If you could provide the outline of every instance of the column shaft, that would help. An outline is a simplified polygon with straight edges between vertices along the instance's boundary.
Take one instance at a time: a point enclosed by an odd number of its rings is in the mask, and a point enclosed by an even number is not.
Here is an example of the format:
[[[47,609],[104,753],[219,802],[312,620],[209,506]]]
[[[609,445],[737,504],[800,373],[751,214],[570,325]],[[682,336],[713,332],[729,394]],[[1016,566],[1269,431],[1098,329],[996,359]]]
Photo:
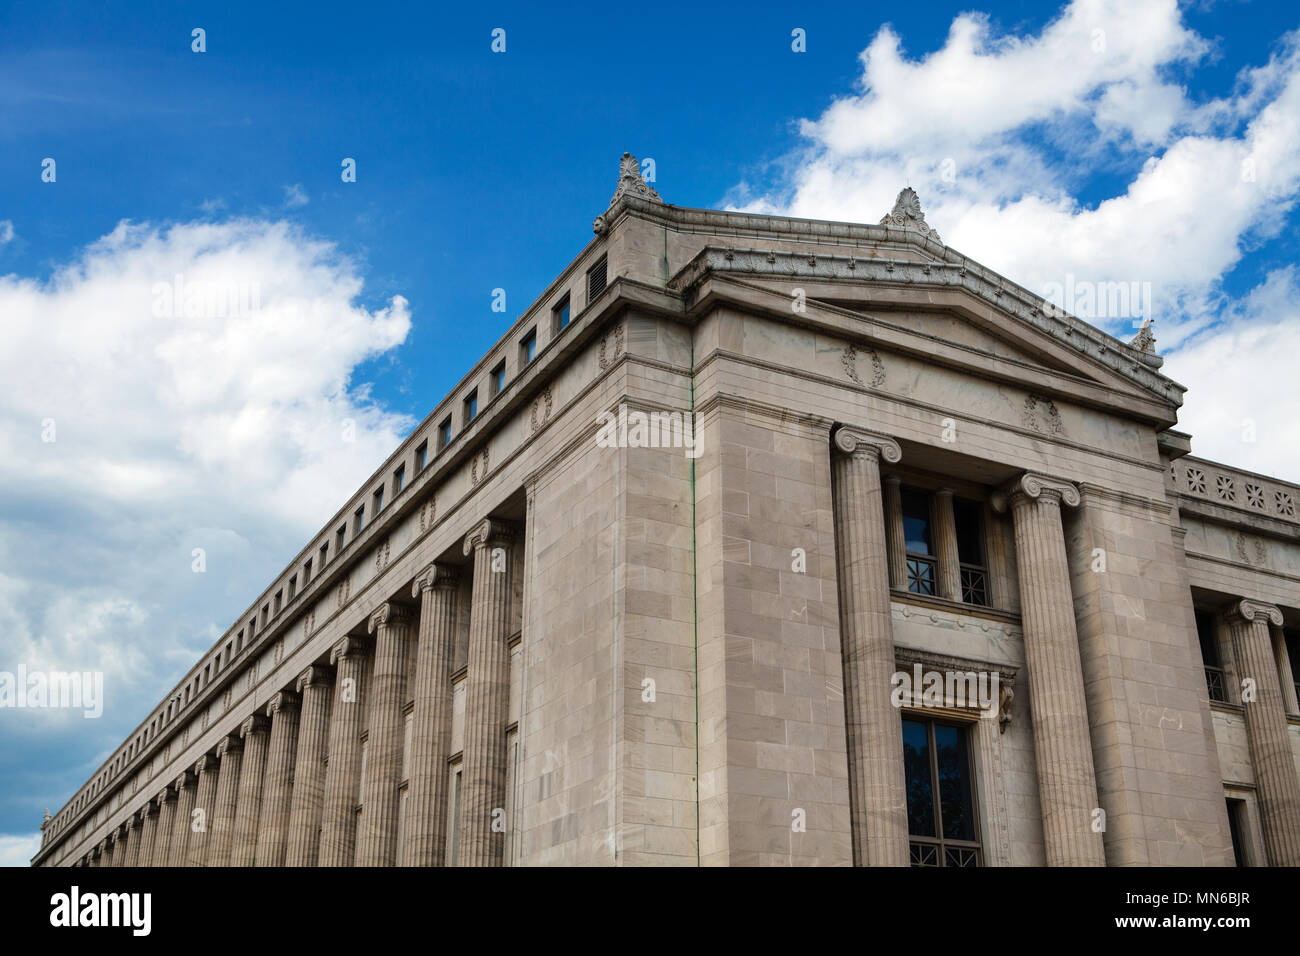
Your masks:
[[[1269,623],[1281,626],[1283,619],[1279,608],[1242,600],[1231,610],[1230,623],[1233,652],[1241,678],[1254,680],[1255,700],[1242,700],[1248,744],[1254,771],[1261,824],[1268,861],[1271,866],[1300,866],[1300,780],[1297,776],[1275,659],[1272,652]]]
[[[156,867],[165,867],[170,865],[170,850],[176,812],[176,798],[170,785],[157,797],[159,810],[157,826],[152,856],[152,865]]]
[[[141,865],[141,852],[143,832],[143,823],[134,812],[129,823],[131,835],[128,842],[128,850],[125,865],[131,868],[135,868]]]
[[[190,830],[186,865],[192,867],[207,867],[211,841],[211,834],[215,813],[215,800],[218,783],[218,766],[215,759],[206,755],[197,761],[194,772],[197,781],[194,809],[196,815]]]
[[[941,489],[934,495],[934,509],[938,588],[939,596],[954,601],[961,601],[960,572],[960,561],[957,541],[953,493],[950,489]]]
[[[445,859],[449,777],[447,769],[452,715],[452,694],[449,676],[455,645],[457,577],[454,569],[434,563],[415,582],[412,595],[421,598],[416,666],[408,806],[406,826],[407,843],[404,865],[425,867],[442,865]]]
[[[376,635],[374,666],[371,680],[369,730],[366,771],[361,800],[362,808],[357,839],[357,866],[394,866],[397,862],[397,839],[403,735],[403,707],[406,699],[407,669],[411,628],[410,613],[403,607],[389,603],[376,610],[369,622],[369,632]]]
[[[329,715],[333,684],[333,671],[317,665],[310,667],[299,676],[295,689],[301,696],[302,702],[288,830],[286,866],[316,866],[319,858],[321,822],[323,809],[329,726]]]
[[[1088,866],[1105,864],[1102,830],[1094,830],[1094,810],[1099,807],[1077,633],[1061,515],[1061,502],[1078,505],[1078,492],[1072,485],[1027,475],[1017,483],[1011,497],[1015,529],[1016,552],[1034,740],[1047,862],[1048,866]]]
[[[266,708],[271,723],[262,806],[259,822],[255,866],[283,866],[286,859],[289,816],[291,807],[294,770],[299,724],[299,699],[296,693],[281,691],[272,697]]]
[[[901,717],[891,701],[892,675],[896,671],[886,562],[886,536],[879,466],[880,457],[897,462],[902,454],[891,440],[855,429],[841,428],[835,434],[834,479],[835,519],[852,837],[856,865],[905,866],[909,863],[908,825]]]
[[[192,812],[195,805],[196,793],[195,783],[192,775],[187,771],[177,778],[174,787],[177,797],[176,809],[168,858],[168,865],[174,867],[185,867],[188,862],[188,847],[193,821]]]
[[[906,561],[906,541],[902,516],[901,491],[901,479],[892,475],[884,479],[883,483],[889,579],[889,587],[906,590],[907,586]]]
[[[269,721],[262,714],[256,714],[244,721],[240,731],[243,742],[243,753],[236,810],[231,865],[238,867],[255,865],[269,734]]]
[[[142,867],[149,867],[155,865],[153,856],[158,820],[158,810],[152,801],[142,809],[143,821],[141,831],[140,850],[138,865]]]
[[[331,651],[330,662],[337,670],[329,728],[329,758],[326,774],[319,865],[329,867],[353,866],[355,859],[356,833],[356,806],[359,801],[361,750],[361,735],[364,724],[364,682],[365,650],[361,640],[350,636],[337,643]]]
[[[508,714],[510,574],[508,548],[511,533],[499,522],[486,520],[467,537],[463,549],[465,556],[473,555],[473,575],[467,675],[461,825],[458,863],[463,866],[497,866],[503,862],[505,833],[504,820],[506,770],[505,729]]]
[[[233,735],[225,738],[219,743],[216,752],[220,766],[211,822],[207,865],[213,867],[230,867],[234,840],[243,748],[242,739]]]

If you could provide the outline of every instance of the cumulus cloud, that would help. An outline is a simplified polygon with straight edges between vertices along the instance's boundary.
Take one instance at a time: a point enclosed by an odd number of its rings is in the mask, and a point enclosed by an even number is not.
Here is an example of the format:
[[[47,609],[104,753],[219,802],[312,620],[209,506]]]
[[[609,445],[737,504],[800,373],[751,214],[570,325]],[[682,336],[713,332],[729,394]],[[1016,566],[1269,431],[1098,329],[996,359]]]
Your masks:
[[[158,226],[124,222],[44,280],[12,275],[0,278],[0,310],[6,328],[0,354],[0,546],[0,668],[104,672],[105,711],[102,719],[86,721],[79,712],[6,710],[0,714],[0,738],[36,743],[58,738],[78,773],[89,771],[232,621],[415,423],[371,401],[366,385],[353,380],[357,364],[400,346],[411,328],[408,304],[399,296],[376,308],[360,304],[363,283],[356,266],[330,245],[282,222],[243,219]],[[206,572],[193,571],[195,549],[203,549]],[[82,781],[68,778],[59,797]]]
[[[732,207],[818,218],[878,222],[904,183],[919,189],[929,221],[950,245],[1042,295],[1068,284],[1121,283],[1147,290],[1160,346],[1191,390],[1221,391],[1222,379],[1200,378],[1202,362],[1173,362],[1183,346],[1203,348],[1209,330],[1247,366],[1245,351],[1266,349],[1269,335],[1249,335],[1265,313],[1231,308],[1222,285],[1248,252],[1287,226],[1300,188],[1300,33],[1281,37],[1267,62],[1242,71],[1230,96],[1196,101],[1178,80],[1213,54],[1212,45],[1187,27],[1175,1],[1074,0],[1034,36],[998,34],[985,15],[967,12],[954,19],[942,48],[921,57],[908,57],[901,37],[886,25],[863,50],[858,88],[800,126],[805,142],[765,190],[737,189],[729,199]],[[1264,447],[1254,449],[1273,470],[1300,477],[1300,445]],[[1231,446],[1223,420],[1189,413],[1198,426],[1196,449]],[[1081,315],[1118,336],[1128,337],[1146,313]],[[1276,278],[1269,295],[1291,294],[1295,285]],[[1295,405],[1288,392],[1271,396],[1274,404]],[[1285,375],[1271,387],[1288,389]]]
[[[0,835],[0,867],[28,866],[30,858],[36,853],[40,845],[40,832],[20,835]]]

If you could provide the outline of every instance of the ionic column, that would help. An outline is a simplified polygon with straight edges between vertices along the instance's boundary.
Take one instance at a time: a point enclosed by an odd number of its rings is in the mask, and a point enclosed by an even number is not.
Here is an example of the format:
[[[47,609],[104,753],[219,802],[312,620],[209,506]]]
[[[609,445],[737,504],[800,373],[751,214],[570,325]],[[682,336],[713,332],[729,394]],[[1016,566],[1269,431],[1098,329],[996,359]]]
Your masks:
[[[1234,655],[1241,679],[1254,681],[1255,697],[1253,701],[1243,694],[1242,703],[1266,852],[1270,866],[1300,866],[1300,784],[1289,739],[1285,710],[1269,633],[1269,622],[1281,627],[1284,618],[1277,607],[1243,599],[1235,604],[1228,615]]]
[[[254,866],[256,859],[260,816],[263,797],[263,784],[269,738],[270,722],[263,714],[254,714],[245,720],[240,729],[240,735],[243,741],[243,757],[241,765],[231,860],[231,866],[241,867]]]
[[[177,798],[176,810],[168,859],[168,865],[174,867],[186,867],[188,860],[188,848],[192,824],[192,812],[195,805],[196,795],[195,779],[190,771],[186,770],[177,777],[174,786]]]
[[[240,737],[232,735],[224,738],[217,745],[216,756],[220,766],[210,827],[207,867],[230,867],[234,840],[243,748],[243,743]]]
[[[954,601],[961,601],[960,562],[956,530],[953,491],[947,487],[937,491],[934,496],[938,590],[941,597]]]
[[[192,867],[207,866],[211,840],[211,830],[215,815],[215,801],[218,784],[218,763],[212,756],[204,755],[195,763],[194,774],[197,780],[194,809],[200,811],[197,822],[199,829],[191,827],[186,865]]]
[[[1105,866],[1103,833],[1093,829],[1093,811],[1099,807],[1083,678],[1061,513],[1062,503],[1075,508],[1081,499],[1073,484],[1027,473],[1008,488],[1014,523],[1023,635],[1047,864],[1051,866]],[[1005,509],[1005,499],[999,496],[998,506]]]
[[[151,800],[140,812],[142,816],[141,837],[139,842],[140,846],[138,865],[142,867],[149,867],[153,865],[153,854],[159,817],[157,804]]]
[[[440,866],[444,863],[448,805],[448,781],[447,760],[449,756],[452,713],[452,695],[449,675],[454,652],[456,603],[458,572],[450,566],[435,563],[428,566],[414,582],[412,596],[421,600],[417,651],[406,834],[407,846],[403,865],[423,867]]]
[[[140,814],[144,811],[139,811],[132,814],[127,823],[129,836],[127,845],[128,849],[124,866],[131,868],[140,867],[142,837],[143,833],[143,820]]]
[[[176,797],[170,784],[155,798],[159,809],[158,818],[151,860],[151,865],[155,867],[164,867],[170,865],[170,851],[173,829],[176,816]]]
[[[906,558],[906,540],[902,515],[901,492],[901,479],[895,475],[885,477],[883,486],[884,492],[885,524],[887,539],[887,553],[890,587],[907,590]]]
[[[299,722],[299,696],[295,693],[281,690],[268,701],[267,715],[271,720],[271,724],[262,807],[260,815],[255,866],[284,866],[286,854],[289,817],[290,813]]]
[[[366,771],[361,798],[362,810],[357,838],[357,866],[394,866],[397,862],[397,834],[400,795],[399,791],[403,738],[403,708],[406,697],[406,674],[411,633],[411,614],[405,607],[386,602],[374,612],[369,621],[369,632],[376,637],[370,696],[370,713]]]
[[[107,861],[107,865],[111,867],[121,867],[125,856],[122,831],[121,825],[117,825],[111,833],[109,839],[109,848]]]
[[[363,676],[365,661],[365,644],[357,637],[345,637],[331,649],[330,663],[336,671],[329,732],[329,758],[326,773],[319,865],[325,867],[354,866],[356,845],[356,808],[359,798],[361,751],[360,737],[364,724],[364,699]]]
[[[302,704],[289,819],[286,866],[316,866],[319,858],[321,821],[323,808],[329,725],[330,701],[333,689],[333,670],[315,664],[307,668],[297,679],[295,690],[301,696]]]
[[[882,457],[890,463],[901,460],[901,448],[888,437],[845,426],[835,432],[834,480],[836,541],[848,755],[851,822],[855,864],[875,866],[907,866],[909,853],[905,774],[900,714],[891,702],[892,676],[896,669],[885,557],[887,550],[879,464]]]
[[[91,866],[96,867],[102,867],[106,865],[106,856],[108,852],[107,838],[100,841],[95,847],[93,852]]]
[[[509,630],[510,575],[508,549],[512,531],[500,522],[486,519],[465,538],[463,555],[474,556],[466,691],[465,730],[459,864],[463,866],[498,866],[504,859],[504,830],[493,830],[494,819],[504,814],[506,769],[505,734],[509,700]]]

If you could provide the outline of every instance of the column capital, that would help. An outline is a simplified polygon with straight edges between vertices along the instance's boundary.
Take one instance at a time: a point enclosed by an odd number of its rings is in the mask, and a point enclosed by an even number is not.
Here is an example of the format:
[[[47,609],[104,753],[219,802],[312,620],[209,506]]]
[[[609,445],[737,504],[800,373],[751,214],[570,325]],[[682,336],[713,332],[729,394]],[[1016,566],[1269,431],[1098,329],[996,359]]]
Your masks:
[[[267,704],[266,713],[268,717],[273,717],[282,710],[296,709],[300,703],[300,697],[292,691],[282,690],[271,697]]]
[[[149,800],[138,812],[142,826],[149,816],[158,812],[158,808],[153,800]]]
[[[1278,607],[1249,599],[1243,599],[1229,606],[1229,619],[1239,616],[1247,622],[1251,623],[1265,621],[1279,627],[1283,625],[1283,615]]]
[[[332,683],[334,675],[332,668],[315,664],[306,668],[297,678],[294,689],[296,693],[301,694],[306,687],[315,685]]]
[[[169,784],[163,790],[158,793],[154,799],[159,810],[161,810],[167,801],[175,798],[172,788]]]
[[[381,627],[393,624],[399,624],[408,622],[412,616],[410,610],[404,606],[390,601],[380,605],[371,615],[368,622],[368,633],[373,634]]]
[[[194,783],[194,775],[188,769],[181,772],[177,777],[172,785],[172,787],[178,795],[183,790]]]
[[[193,773],[196,778],[208,771],[217,769],[217,765],[215,760],[210,754],[205,754],[199,757],[194,766]]]
[[[122,825],[123,830],[128,833],[136,827],[136,813],[132,812],[127,818]]]
[[[270,725],[267,717],[259,713],[255,713],[249,717],[242,723],[239,731],[241,738],[246,738],[251,734],[269,733]]]
[[[852,426],[841,426],[834,432],[833,443],[837,449],[847,455],[858,456],[870,455],[892,464],[900,461],[902,456],[901,448],[895,440],[883,434]]]
[[[1076,507],[1082,502],[1077,488],[1073,483],[1037,473],[1025,472],[1005,485],[991,496],[991,504],[995,512],[1001,514],[1007,511],[1008,503],[1013,503],[1017,500],[1042,500],[1055,501],[1070,507]]]
[[[219,761],[228,753],[237,753],[241,752],[243,746],[241,737],[235,734],[225,736],[216,746],[216,755]]]
[[[514,529],[509,524],[498,519],[486,518],[466,535],[463,546],[463,556],[470,556],[477,547],[485,547],[492,544],[507,544],[512,538]]]
[[[416,577],[412,587],[412,597],[419,597],[423,591],[435,588],[446,588],[453,589],[459,585],[459,569],[453,566],[436,562],[432,562]]]
[[[339,640],[331,649],[329,660],[330,667],[336,666],[340,659],[362,655],[366,649],[363,641],[360,637],[350,635]]]

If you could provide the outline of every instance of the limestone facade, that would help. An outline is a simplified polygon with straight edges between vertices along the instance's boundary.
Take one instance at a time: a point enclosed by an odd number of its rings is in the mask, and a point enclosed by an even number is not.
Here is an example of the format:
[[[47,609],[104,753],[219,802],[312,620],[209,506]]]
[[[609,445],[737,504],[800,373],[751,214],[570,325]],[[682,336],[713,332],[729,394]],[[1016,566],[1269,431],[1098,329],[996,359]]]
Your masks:
[[[667,206],[625,155],[618,188],[590,243],[60,811],[46,821],[35,866],[423,865],[1293,865],[1300,862],[1300,707],[1292,658],[1300,656],[1300,487],[1191,457],[1191,437],[1174,430],[1183,389],[1162,374],[1148,335],[1127,344],[1095,329],[941,243],[909,189],[879,225],[823,222]],[[928,690],[899,675],[947,676]]]

